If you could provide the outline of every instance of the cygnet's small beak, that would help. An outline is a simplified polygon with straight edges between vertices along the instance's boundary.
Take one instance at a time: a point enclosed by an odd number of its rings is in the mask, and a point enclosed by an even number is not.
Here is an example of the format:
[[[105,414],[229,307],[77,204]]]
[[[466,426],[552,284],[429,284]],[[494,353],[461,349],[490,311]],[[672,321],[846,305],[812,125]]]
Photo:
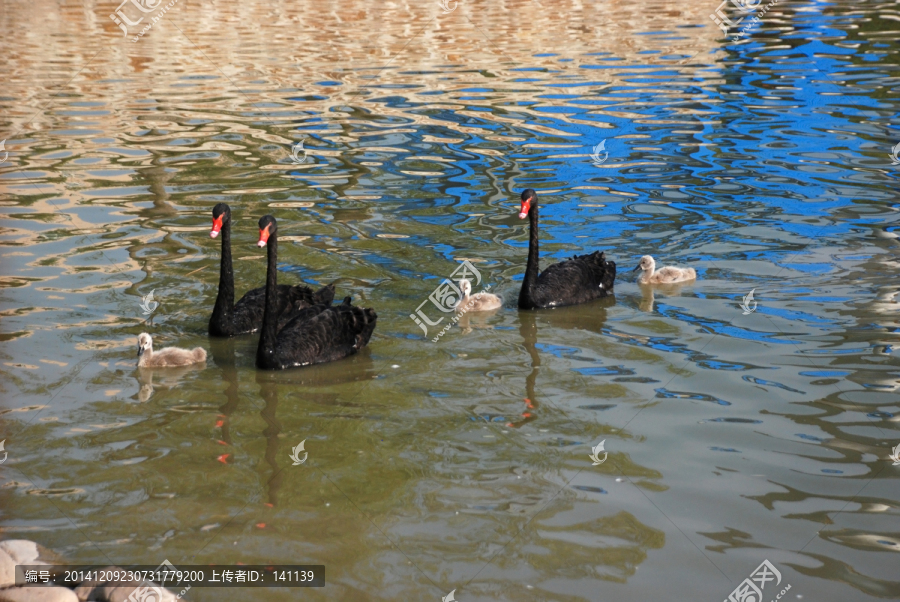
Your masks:
[[[643,268],[642,267],[640,264],[632,271],[637,271]]]
[[[144,351],[144,349],[141,345],[140,347],[139,345],[137,355],[139,357],[141,357]]]

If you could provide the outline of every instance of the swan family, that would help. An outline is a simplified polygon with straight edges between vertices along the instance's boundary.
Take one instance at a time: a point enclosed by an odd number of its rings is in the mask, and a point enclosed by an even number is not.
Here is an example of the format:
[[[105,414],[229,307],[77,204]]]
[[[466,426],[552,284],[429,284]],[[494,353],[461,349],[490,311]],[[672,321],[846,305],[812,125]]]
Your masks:
[[[235,303],[235,288],[231,249],[231,208],[220,202],[212,210],[213,221],[210,237],[214,239],[221,235],[221,253],[219,287],[208,327],[210,337],[227,337],[259,333],[255,365],[261,370],[282,370],[338,360],[354,354],[367,345],[376,327],[377,315],[373,309],[354,306],[349,295],[335,305],[335,284],[329,284],[316,291],[305,285],[277,284],[278,223],[272,215],[265,215],[258,221],[259,233],[258,247],[267,249],[266,285],[248,291]],[[529,241],[526,267],[517,306],[524,310],[561,307],[586,303],[612,294],[616,276],[616,262],[606,260],[604,252],[596,251],[547,266],[542,272],[539,267],[539,205],[537,193],[531,188],[521,193],[518,218],[529,218]],[[153,352],[151,335],[143,332],[139,337],[139,367],[163,367],[186,366],[206,361],[206,352],[201,348],[189,350],[172,347]],[[664,267],[656,271],[654,259],[647,254],[635,270],[641,269],[640,285],[684,282],[696,279],[696,272],[690,268]],[[496,310],[502,306],[502,298],[483,292],[471,296],[471,281],[464,279],[460,281],[462,296],[456,306],[458,310],[475,312]]]

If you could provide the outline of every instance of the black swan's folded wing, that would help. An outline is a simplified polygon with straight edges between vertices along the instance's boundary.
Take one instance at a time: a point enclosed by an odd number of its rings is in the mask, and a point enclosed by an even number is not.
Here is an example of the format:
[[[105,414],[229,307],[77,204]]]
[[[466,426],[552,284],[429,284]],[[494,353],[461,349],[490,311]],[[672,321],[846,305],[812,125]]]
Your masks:
[[[616,273],[615,262],[607,261],[603,252],[595,252],[588,255],[575,256],[568,260],[551,265],[540,273],[533,296],[539,307],[552,307],[578,304],[606,296],[612,292]]]
[[[276,290],[278,325],[279,330],[298,316],[300,311],[309,307],[320,304],[331,305],[335,292],[334,284],[326,286],[315,292],[310,288],[304,285],[277,285]],[[260,287],[247,292],[235,305],[233,312],[233,321],[237,333],[249,333],[257,331],[262,325],[265,303],[265,287]]]
[[[377,315],[374,310],[355,307],[347,304],[332,306],[317,305],[301,310],[300,314],[280,331],[276,340],[275,360],[280,367],[302,366],[332,361],[354,354],[368,343],[376,325]]]

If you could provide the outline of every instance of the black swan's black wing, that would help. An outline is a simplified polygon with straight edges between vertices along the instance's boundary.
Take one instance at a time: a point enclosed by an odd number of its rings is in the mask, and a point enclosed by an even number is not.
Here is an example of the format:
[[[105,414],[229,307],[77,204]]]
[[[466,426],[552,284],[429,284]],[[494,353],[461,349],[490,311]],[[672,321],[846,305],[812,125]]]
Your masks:
[[[302,285],[277,285],[276,290],[278,325],[279,329],[283,327],[297,316],[300,311],[314,305],[321,304],[330,305],[334,297],[334,285],[330,284],[317,291],[313,292],[309,287]],[[235,334],[244,334],[258,331],[262,326],[265,304],[265,287],[260,287],[247,292],[235,305],[233,311],[233,321]]]
[[[537,284],[532,290],[532,297],[535,307],[545,308],[579,304],[609,295],[613,290],[616,273],[616,266],[614,262],[606,260],[603,252],[595,252],[589,255],[575,256],[568,260],[548,266],[538,277]]]
[[[327,285],[314,293],[313,298],[313,304],[322,304],[329,305],[333,302],[335,293],[335,286],[334,283]]]
[[[354,354],[368,343],[376,325],[377,315],[372,309],[366,309],[352,306],[345,300],[344,304],[331,306],[317,305],[305,309],[278,333],[275,345],[274,361],[279,368],[297,367],[333,361]]]

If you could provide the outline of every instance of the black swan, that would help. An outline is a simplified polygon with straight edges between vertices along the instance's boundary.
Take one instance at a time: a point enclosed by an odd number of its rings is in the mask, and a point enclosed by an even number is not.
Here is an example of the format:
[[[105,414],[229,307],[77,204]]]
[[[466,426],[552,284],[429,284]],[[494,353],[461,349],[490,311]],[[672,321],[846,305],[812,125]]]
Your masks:
[[[248,291],[235,305],[234,300],[234,277],[232,263],[230,238],[231,228],[231,210],[227,204],[219,203],[213,209],[213,222],[210,237],[215,238],[222,233],[220,277],[218,292],[214,308],[209,323],[209,335],[217,337],[228,337],[256,332],[262,325],[265,302],[265,286]],[[309,287],[301,285],[292,286],[286,285],[277,286],[275,300],[275,310],[281,327],[294,317],[299,310],[317,304],[331,304],[334,297],[334,284],[325,287],[314,293]]]
[[[278,370],[333,361],[354,354],[368,343],[376,324],[377,316],[374,310],[351,306],[349,296],[339,305],[320,303],[301,309],[296,316],[279,331],[277,327],[278,300],[277,295],[277,222],[270,214],[259,219],[260,237],[258,243],[260,247],[267,246],[268,261],[265,291],[265,309],[256,358],[257,367],[266,370]]]
[[[518,308],[523,309],[550,308],[584,303],[599,298],[605,297],[612,292],[616,273],[616,264],[606,260],[603,252],[595,252],[589,255],[575,256],[568,260],[549,266],[539,274],[539,239],[537,194],[532,188],[522,192],[519,218],[524,219],[527,215],[530,220],[530,230],[529,249],[526,270],[518,301]]]

